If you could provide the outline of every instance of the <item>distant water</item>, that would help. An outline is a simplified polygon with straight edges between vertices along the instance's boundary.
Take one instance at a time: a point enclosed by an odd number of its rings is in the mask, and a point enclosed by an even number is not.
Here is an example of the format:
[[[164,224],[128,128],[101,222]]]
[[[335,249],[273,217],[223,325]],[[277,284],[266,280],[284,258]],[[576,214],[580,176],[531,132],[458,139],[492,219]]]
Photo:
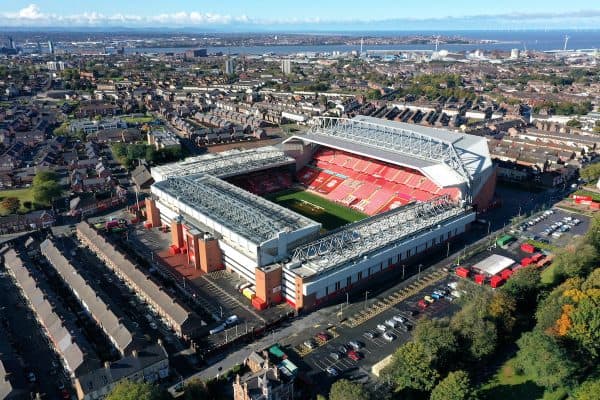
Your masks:
[[[600,48],[600,31],[560,31],[467,31],[439,32],[444,36],[458,36],[472,39],[497,41],[497,43],[463,44],[440,44],[439,50],[447,50],[451,52],[461,52],[479,49],[486,51],[509,51],[514,48],[525,50],[546,51],[563,49],[565,36],[569,36],[567,49],[591,49]],[[358,51],[360,46],[338,45],[308,45],[304,46],[290,45],[279,45],[275,46],[235,46],[207,47],[209,53],[261,55],[266,54],[275,54],[279,55],[303,53],[325,53]],[[363,51],[372,50],[435,50],[435,45],[416,44],[418,45],[363,45]],[[189,49],[183,48],[125,48],[126,53],[182,53]],[[423,34],[427,35],[436,34],[435,32],[363,32],[347,33],[348,35],[381,36],[416,34]]]

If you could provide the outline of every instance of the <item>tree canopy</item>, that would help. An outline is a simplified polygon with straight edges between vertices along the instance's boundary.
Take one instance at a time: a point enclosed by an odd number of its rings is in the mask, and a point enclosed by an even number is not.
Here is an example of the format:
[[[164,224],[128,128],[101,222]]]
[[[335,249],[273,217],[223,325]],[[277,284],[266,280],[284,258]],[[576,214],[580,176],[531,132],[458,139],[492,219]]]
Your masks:
[[[329,396],[329,400],[369,400],[369,396],[368,393],[360,383],[356,383],[345,379],[340,379],[334,383],[331,387]]]
[[[61,196],[62,192],[61,188],[58,182],[58,177],[55,172],[45,171],[40,171],[35,176],[33,180],[32,191],[33,189],[33,197],[35,201],[42,204],[49,205],[52,201],[52,200]]]
[[[532,376],[535,383],[549,389],[554,389],[571,381],[575,372],[577,367],[569,358],[564,348],[562,348],[554,338],[534,328],[533,332],[525,332],[517,342],[520,350],[517,355],[516,363],[520,369],[524,371],[527,375]]]
[[[127,380],[125,380],[116,385],[111,391],[106,398],[106,400],[170,400],[170,395],[159,387],[148,383],[138,382],[134,382]]]
[[[465,371],[459,370],[460,371],[450,372],[445,379],[442,380],[433,390],[430,397],[430,400],[476,400],[477,398],[476,392],[472,386],[468,375]]]
[[[391,364],[385,369],[383,373],[390,381],[394,383],[397,391],[407,389],[411,389],[419,391],[431,391],[439,379],[439,373],[431,366],[433,359],[430,353],[422,343],[412,341],[400,346],[394,355]]]

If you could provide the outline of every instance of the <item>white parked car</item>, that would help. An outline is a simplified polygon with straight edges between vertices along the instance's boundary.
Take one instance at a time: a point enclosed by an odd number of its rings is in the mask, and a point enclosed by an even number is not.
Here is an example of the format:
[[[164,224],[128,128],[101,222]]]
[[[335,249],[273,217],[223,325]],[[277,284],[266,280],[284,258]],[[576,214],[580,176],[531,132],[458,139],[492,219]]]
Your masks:
[[[385,324],[392,328],[394,328],[396,327],[398,323],[393,319],[390,319],[386,321],[385,320]]]
[[[382,336],[385,340],[390,342],[394,340],[396,336],[389,332],[385,332]]]
[[[225,325],[229,326],[234,325],[239,321],[239,319],[237,315],[233,315],[229,317],[225,320]]]
[[[378,330],[382,332],[386,332],[387,331],[387,327],[383,324],[378,324],[377,327]]]

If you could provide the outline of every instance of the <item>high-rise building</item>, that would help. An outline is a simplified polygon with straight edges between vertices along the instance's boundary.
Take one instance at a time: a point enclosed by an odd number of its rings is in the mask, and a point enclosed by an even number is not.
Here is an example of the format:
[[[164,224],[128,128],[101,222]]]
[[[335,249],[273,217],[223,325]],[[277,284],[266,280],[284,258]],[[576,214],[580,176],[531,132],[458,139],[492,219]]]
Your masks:
[[[50,39],[48,42],[48,49],[50,54],[54,54],[54,45],[52,41]]]
[[[519,49],[515,48],[511,50],[511,54],[510,58],[512,59],[516,59],[519,58],[520,54],[520,53]]]
[[[225,62],[225,74],[227,75],[231,75],[235,73],[235,60],[232,58],[227,58]]]
[[[291,60],[287,58],[285,59],[283,59],[281,63],[281,69],[283,73],[283,74],[287,75],[291,74]]]
[[[197,58],[206,57],[208,56],[207,49],[205,48],[201,48],[197,49],[187,50],[184,54],[186,60],[192,60]]]
[[[9,44],[9,48],[11,49],[15,49],[16,47],[15,48],[15,43],[12,37],[10,35],[8,38]]]

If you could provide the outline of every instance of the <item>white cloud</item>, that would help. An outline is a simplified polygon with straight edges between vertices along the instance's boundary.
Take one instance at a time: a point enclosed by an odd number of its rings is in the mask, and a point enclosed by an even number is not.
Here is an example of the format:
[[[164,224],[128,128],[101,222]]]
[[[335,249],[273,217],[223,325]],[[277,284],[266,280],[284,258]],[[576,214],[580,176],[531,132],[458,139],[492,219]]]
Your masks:
[[[18,11],[16,15],[17,18],[20,18],[28,20],[35,20],[43,18],[44,16],[40,11],[39,7],[35,4],[31,4],[26,7]]]
[[[0,12],[0,26],[10,27],[45,26],[63,26],[67,27],[80,26],[110,26],[147,27],[194,27],[228,25],[235,25],[274,26],[283,28],[291,26],[336,24],[342,26],[353,23],[376,25],[380,23],[384,24],[411,23],[417,24],[422,23],[443,22],[453,24],[458,27],[463,25],[468,26],[472,22],[493,21],[519,25],[520,23],[546,21],[560,21],[573,23],[577,27],[577,21],[583,21],[589,24],[600,22],[600,9],[590,10],[576,10],[570,13],[559,14],[550,12],[530,13],[511,13],[495,15],[475,15],[460,17],[434,18],[405,17],[397,18],[392,16],[388,19],[382,20],[369,19],[366,15],[364,19],[346,19],[342,18],[324,19],[319,17],[305,18],[294,17],[283,19],[268,19],[252,18],[245,15],[236,16],[196,11],[178,11],[148,16],[118,14],[106,15],[93,11],[86,11],[76,14],[57,14],[45,13],[35,4],[31,4],[15,12]]]

